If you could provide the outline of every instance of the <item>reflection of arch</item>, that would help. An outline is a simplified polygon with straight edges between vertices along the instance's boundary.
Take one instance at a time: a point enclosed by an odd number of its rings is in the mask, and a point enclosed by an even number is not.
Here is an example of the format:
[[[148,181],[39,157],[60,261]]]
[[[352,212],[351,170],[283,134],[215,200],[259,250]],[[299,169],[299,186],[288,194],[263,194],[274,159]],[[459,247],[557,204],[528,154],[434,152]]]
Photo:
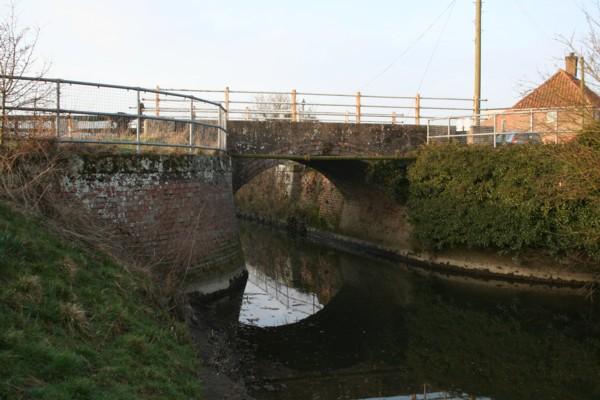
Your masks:
[[[294,324],[265,328],[249,326],[245,328],[244,335],[252,336],[252,341],[258,345],[259,351],[269,358],[277,359],[284,353],[286,362],[292,362],[289,367],[300,370],[310,370],[316,365],[325,370],[334,370],[352,367],[371,358],[376,353],[382,354],[392,364],[400,363],[404,357],[405,335],[404,321],[401,313],[389,314],[395,336],[390,335],[389,325],[386,330],[379,330],[378,324],[380,316],[373,312],[370,302],[361,303],[359,299],[365,299],[365,293],[355,286],[344,286],[320,311]],[[396,341],[393,346],[389,344],[390,340]],[[311,349],[309,358],[305,351]],[[369,335],[365,335],[365,329],[369,329]]]
[[[302,320],[320,311],[324,306],[320,303],[317,293],[305,292],[283,282],[278,278],[271,277],[260,269],[247,264],[248,274],[240,316],[240,322],[247,325],[276,326],[292,324]]]

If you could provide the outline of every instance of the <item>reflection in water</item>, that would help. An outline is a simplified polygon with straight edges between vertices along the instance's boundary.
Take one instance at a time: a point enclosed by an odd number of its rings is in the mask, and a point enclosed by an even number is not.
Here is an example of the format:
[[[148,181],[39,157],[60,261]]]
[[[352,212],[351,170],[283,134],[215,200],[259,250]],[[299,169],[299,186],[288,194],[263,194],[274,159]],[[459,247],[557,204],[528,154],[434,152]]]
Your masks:
[[[279,276],[271,277],[258,268],[247,263],[248,277],[243,297],[243,301],[240,313],[239,321],[244,324],[254,325],[262,327],[286,325],[297,322],[315,313],[323,308],[316,294],[312,293],[307,293],[290,286]]]
[[[284,233],[242,221],[242,240],[250,277],[243,301],[238,299],[239,321],[232,330],[232,347],[241,360],[240,369],[246,382],[256,399],[458,399],[531,400],[600,399],[600,314],[596,305],[587,303],[578,293],[551,291],[523,286],[496,287],[497,283],[436,276],[417,271],[413,268],[349,254],[302,240],[290,238]]]

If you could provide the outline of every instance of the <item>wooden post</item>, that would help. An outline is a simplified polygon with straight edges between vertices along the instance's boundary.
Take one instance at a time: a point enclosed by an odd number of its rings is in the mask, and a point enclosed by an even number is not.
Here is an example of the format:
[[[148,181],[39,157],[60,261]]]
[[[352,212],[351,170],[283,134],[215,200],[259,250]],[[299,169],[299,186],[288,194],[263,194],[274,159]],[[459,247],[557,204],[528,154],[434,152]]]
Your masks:
[[[392,120],[392,125],[395,125],[396,123],[396,112],[392,112],[392,118],[391,116]]]
[[[421,100],[420,94],[417,93],[417,94],[415,98],[415,122],[417,126],[420,126],[420,122]]]
[[[229,119],[230,105],[230,93],[228,85],[225,89],[224,94],[224,107],[226,111],[225,119],[227,120]]]
[[[361,122],[361,95],[360,91],[356,93],[356,124],[360,124]]]
[[[475,67],[474,98],[474,108],[473,112],[477,119],[480,113],[481,101],[481,33],[482,29],[481,25],[482,5],[482,0],[476,0],[476,10],[475,33]],[[477,120],[475,125],[479,126],[479,122]]]
[[[70,112],[67,116],[67,128],[68,136],[71,137],[72,137],[73,126],[72,121],[71,115]]]
[[[159,93],[156,93],[155,96],[155,114],[157,117],[160,116],[160,97]],[[160,88],[157,84],[156,89],[157,92],[158,90],[159,92]]]
[[[291,92],[291,118],[292,122],[298,122],[297,103],[297,93],[295,89],[294,88]]]

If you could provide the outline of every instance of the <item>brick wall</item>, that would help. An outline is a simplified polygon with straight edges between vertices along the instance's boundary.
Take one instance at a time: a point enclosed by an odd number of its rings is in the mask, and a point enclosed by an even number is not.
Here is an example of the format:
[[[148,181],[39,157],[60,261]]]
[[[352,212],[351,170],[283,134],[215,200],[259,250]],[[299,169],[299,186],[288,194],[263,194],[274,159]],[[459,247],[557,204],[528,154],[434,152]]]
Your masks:
[[[226,272],[244,267],[233,201],[231,182],[231,161],[228,157],[180,155],[73,155],[68,161],[67,173],[63,176],[61,188],[69,200],[83,205],[94,214],[114,227],[114,239],[123,242],[127,251],[147,262],[185,269],[188,280],[203,279],[210,275],[221,276]]]

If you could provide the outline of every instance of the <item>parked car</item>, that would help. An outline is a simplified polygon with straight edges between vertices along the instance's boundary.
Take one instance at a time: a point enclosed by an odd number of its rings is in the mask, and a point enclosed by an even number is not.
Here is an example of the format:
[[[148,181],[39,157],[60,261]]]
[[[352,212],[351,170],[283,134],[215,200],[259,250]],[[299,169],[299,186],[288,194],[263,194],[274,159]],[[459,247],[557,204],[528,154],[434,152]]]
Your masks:
[[[542,139],[540,134],[536,132],[505,132],[496,134],[496,145],[524,144],[542,144]]]

